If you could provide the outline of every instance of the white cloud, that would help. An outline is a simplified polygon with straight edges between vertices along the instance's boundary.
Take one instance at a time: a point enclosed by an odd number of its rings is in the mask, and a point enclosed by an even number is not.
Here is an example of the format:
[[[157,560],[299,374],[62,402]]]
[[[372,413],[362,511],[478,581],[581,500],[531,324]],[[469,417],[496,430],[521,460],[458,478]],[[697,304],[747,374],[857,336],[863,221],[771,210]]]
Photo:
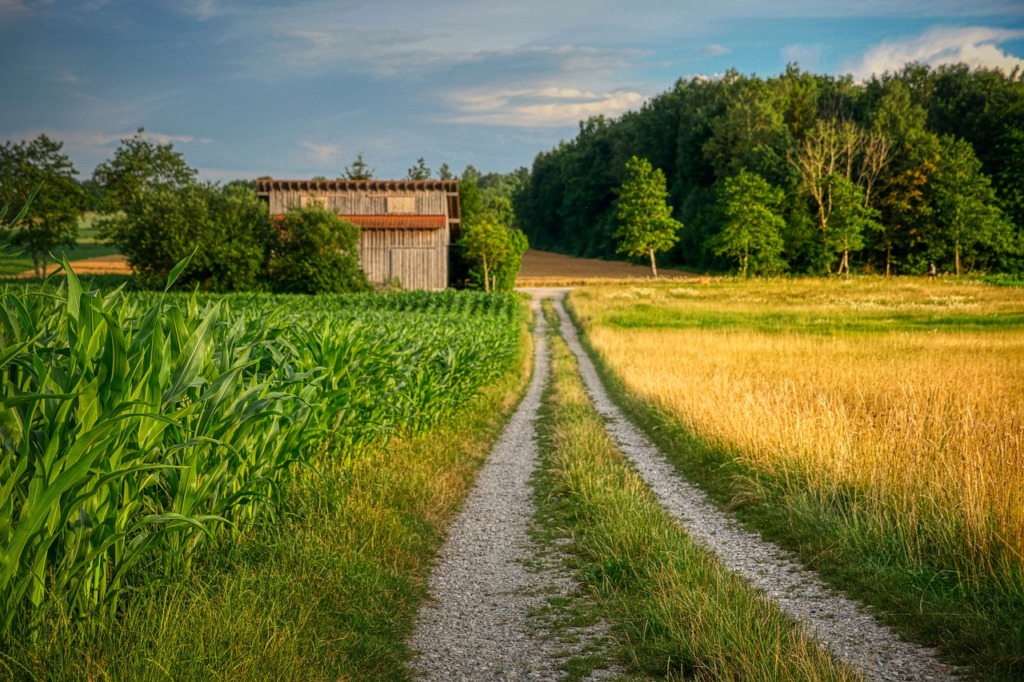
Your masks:
[[[1024,37],[1024,31],[982,27],[960,28],[935,27],[917,37],[904,40],[882,42],[868,49],[860,59],[841,63],[840,70],[844,73],[852,73],[856,78],[867,79],[873,74],[877,75],[898,70],[909,62],[914,61],[934,66],[963,62],[972,68],[982,67],[999,69],[1008,72],[1017,67],[1024,67],[1024,59],[1008,54],[997,46],[1002,43]]]
[[[637,92],[623,90],[605,93],[597,93],[578,89],[549,86],[535,89],[491,90],[470,90],[453,93],[452,98],[460,114],[448,119],[450,122],[525,127],[546,127],[574,125],[580,121],[598,115],[614,117],[641,106],[647,101],[647,97]]]
[[[307,140],[299,141],[299,146],[305,150],[305,161],[317,164],[330,164],[335,162],[340,156],[340,150],[338,146],[331,144],[327,144],[315,143]]]
[[[705,46],[701,49],[701,54],[708,56],[720,56],[728,54],[732,51],[725,46],[717,43],[713,43]]]

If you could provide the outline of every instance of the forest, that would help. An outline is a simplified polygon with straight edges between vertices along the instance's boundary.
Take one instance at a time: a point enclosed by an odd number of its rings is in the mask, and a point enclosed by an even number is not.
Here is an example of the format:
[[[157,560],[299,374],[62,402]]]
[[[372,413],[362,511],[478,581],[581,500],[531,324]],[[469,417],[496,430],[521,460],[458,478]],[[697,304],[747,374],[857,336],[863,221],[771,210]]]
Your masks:
[[[630,157],[645,158],[665,175],[673,215],[683,223],[677,244],[659,257],[662,265],[717,272],[738,271],[737,244],[752,275],[839,273],[926,274],[934,262],[938,274],[1024,273],[1024,74],[956,65],[933,67],[914,63],[861,84],[851,78],[812,74],[791,65],[780,76],[764,78],[731,71],[718,78],[681,80],[638,110],[613,119],[598,116],[581,123],[576,137],[536,156],[529,178],[514,196],[515,218],[534,248],[590,257],[616,258],[616,199]]]

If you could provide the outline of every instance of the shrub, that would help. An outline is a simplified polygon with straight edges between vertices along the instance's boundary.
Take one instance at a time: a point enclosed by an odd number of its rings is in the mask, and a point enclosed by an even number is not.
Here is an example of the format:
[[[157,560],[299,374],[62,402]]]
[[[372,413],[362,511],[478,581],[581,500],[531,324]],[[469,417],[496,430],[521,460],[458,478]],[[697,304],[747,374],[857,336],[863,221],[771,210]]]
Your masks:
[[[359,228],[327,210],[319,207],[292,209],[277,225],[278,231],[277,243],[270,259],[270,276],[274,290],[283,293],[339,293],[369,290],[368,280],[360,268],[358,252]]]

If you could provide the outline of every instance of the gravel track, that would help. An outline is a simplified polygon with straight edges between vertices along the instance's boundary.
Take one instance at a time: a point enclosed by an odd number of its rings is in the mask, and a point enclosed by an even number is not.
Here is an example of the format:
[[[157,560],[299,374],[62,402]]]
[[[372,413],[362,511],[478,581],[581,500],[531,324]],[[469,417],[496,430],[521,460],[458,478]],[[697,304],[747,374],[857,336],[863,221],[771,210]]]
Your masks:
[[[492,451],[452,528],[430,580],[431,601],[422,609],[409,644],[420,652],[411,666],[422,680],[560,680],[566,675],[556,669],[559,661],[575,652],[545,633],[545,622],[530,613],[542,610],[551,596],[569,596],[577,585],[558,568],[559,562],[531,541],[528,533],[534,514],[530,479],[539,461],[536,427],[541,396],[550,372],[544,322],[538,306],[542,297],[554,297],[562,335],[577,358],[584,383],[612,438],[641,474],[664,507],[680,521],[692,538],[709,548],[730,568],[800,621],[825,648],[860,671],[867,680],[959,680],[955,669],[939,661],[931,649],[902,641],[894,631],[876,621],[860,604],[831,591],[815,573],[804,568],[787,552],[740,527],[709,501],[702,491],[682,480],[657,449],[612,403],[562,304],[565,289],[533,289],[535,361],[533,376],[527,392]],[[581,634],[578,651],[600,634],[600,627]],[[594,679],[613,676],[611,671],[597,671]]]
[[[428,583],[432,599],[421,611],[409,645],[420,652],[411,667],[425,680],[561,680],[566,674],[556,669],[560,661],[586,645],[598,633],[574,632],[581,640],[567,652],[567,645],[544,633],[545,619],[529,615],[544,608],[551,596],[568,596],[577,585],[558,569],[559,560],[532,542],[528,534],[535,513],[530,479],[539,461],[536,426],[542,393],[550,372],[543,316],[540,312],[539,297],[533,299],[535,360],[532,380],[527,392],[492,451],[452,528]]]
[[[682,480],[657,449],[623,414],[610,399],[590,358],[581,345],[576,328],[566,313],[559,294],[554,304],[561,320],[561,332],[577,359],[587,390],[617,445],[632,462],[664,507],[683,524],[690,536],[710,549],[729,567],[782,606],[785,612],[803,623],[823,646],[861,672],[868,680],[956,680],[955,669],[939,661],[931,649],[903,641],[893,630],[879,623],[856,602],[832,592],[815,573],[804,568],[788,553],[757,535],[746,531],[716,508],[700,490]]]

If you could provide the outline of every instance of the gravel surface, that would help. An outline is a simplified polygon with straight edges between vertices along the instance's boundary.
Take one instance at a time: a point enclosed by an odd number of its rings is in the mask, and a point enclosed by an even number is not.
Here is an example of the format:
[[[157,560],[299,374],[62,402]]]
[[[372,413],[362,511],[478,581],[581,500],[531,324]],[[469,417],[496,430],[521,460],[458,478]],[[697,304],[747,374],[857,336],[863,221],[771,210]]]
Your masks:
[[[756,534],[745,531],[716,508],[700,490],[682,480],[663,456],[611,401],[591,360],[580,344],[576,329],[563,308],[560,295],[555,302],[561,321],[561,333],[577,358],[586,387],[598,411],[606,420],[610,434],[652,489],[663,506],[682,522],[689,534],[717,554],[723,563],[780,604],[787,613],[803,623],[823,646],[861,672],[868,680],[957,680],[954,668],[940,662],[931,649],[905,642],[894,631],[879,623],[856,602],[831,592],[814,572],[805,569],[789,554]]]
[[[422,679],[451,681],[472,680],[560,680],[566,675],[556,669],[560,661],[591,642],[586,633],[573,632],[580,640],[570,647],[544,631],[550,620],[530,614],[542,610],[552,596],[568,596],[577,585],[557,568],[560,562],[547,551],[531,542],[528,532],[535,512],[530,479],[539,461],[536,426],[542,391],[548,380],[549,364],[543,317],[540,313],[539,296],[534,296],[533,309],[537,324],[534,332],[535,358],[533,377],[527,393],[493,449],[451,530],[429,582],[431,601],[421,610],[410,645],[421,653],[411,665]]]

